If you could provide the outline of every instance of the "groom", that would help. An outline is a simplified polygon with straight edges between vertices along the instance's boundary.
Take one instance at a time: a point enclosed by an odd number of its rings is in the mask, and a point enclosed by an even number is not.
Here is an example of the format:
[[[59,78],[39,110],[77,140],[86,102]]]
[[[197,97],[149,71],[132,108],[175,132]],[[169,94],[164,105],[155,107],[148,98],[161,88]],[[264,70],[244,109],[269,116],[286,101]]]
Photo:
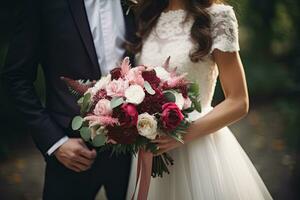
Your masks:
[[[107,151],[97,154],[95,150],[90,150],[78,136],[70,128],[70,121],[79,111],[75,98],[71,95],[66,86],[60,79],[61,76],[77,79],[97,80],[103,74],[108,73],[124,55],[125,51],[121,46],[125,40],[132,40],[134,29],[134,20],[131,12],[125,14],[128,6],[127,2],[119,0],[25,0],[24,2],[22,14],[15,34],[11,42],[2,76],[3,83],[28,126],[36,145],[46,159],[46,167],[43,200],[87,200],[94,199],[100,187],[104,185],[108,199],[117,200],[125,199],[130,168],[131,157],[129,155],[117,157],[111,156],[111,152]],[[37,68],[40,63],[44,71],[46,86],[46,106],[42,105],[36,94],[33,84],[36,78]]]

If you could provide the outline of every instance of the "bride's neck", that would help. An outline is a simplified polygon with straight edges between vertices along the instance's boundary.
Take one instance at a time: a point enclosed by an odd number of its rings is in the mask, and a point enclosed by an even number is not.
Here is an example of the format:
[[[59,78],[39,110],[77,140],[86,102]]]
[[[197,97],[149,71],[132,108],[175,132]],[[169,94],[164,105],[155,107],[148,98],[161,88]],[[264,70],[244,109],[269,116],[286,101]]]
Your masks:
[[[185,7],[184,0],[169,0],[169,4],[166,10],[173,10],[184,9]]]

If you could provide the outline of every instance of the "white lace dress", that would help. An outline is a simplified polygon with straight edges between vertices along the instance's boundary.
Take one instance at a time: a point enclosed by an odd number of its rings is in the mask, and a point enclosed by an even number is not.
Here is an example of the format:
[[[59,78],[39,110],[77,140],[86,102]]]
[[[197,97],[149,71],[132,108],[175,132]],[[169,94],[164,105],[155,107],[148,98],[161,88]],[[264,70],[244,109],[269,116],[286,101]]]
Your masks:
[[[230,130],[226,127],[218,131],[194,141],[170,152],[176,163],[170,169],[170,174],[166,175],[162,178],[156,178],[151,180],[149,195],[148,200],[255,200],[272,199],[262,180],[251,162]],[[142,52],[137,57],[138,63],[153,66],[161,66],[168,56],[171,56],[171,66],[177,66],[180,72],[188,72],[188,78],[193,81],[199,83],[201,97],[202,113],[192,113],[189,117],[195,120],[204,115],[212,109],[211,104],[218,75],[218,70],[216,64],[210,55],[198,63],[194,63],[190,61],[189,54],[195,44],[191,41],[190,34],[191,27],[194,22],[192,18],[185,22],[186,13],[183,9],[162,13],[155,28],[144,42]],[[216,48],[226,52],[230,52],[239,51],[238,36],[238,24],[233,10],[231,6],[220,4],[215,4],[208,9],[211,16],[212,22],[212,28],[211,32],[213,39],[212,51]],[[128,192],[128,199],[130,199],[134,188],[136,175],[136,157],[133,162]]]

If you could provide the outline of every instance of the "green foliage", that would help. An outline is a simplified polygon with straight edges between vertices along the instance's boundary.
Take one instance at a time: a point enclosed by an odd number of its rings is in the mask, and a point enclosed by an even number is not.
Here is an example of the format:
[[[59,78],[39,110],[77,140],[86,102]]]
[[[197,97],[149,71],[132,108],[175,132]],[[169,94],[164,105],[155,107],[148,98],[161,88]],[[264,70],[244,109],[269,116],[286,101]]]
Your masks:
[[[90,112],[89,111],[92,105],[91,100],[91,95],[92,94],[88,93],[84,95],[82,102],[83,103],[79,105],[81,106],[80,112],[83,116],[84,113]]]
[[[183,138],[183,137],[186,133],[186,131],[188,128],[190,124],[188,121],[184,120],[176,127],[177,128],[168,133],[169,135],[179,142],[184,143]]]
[[[113,98],[110,103],[112,109],[113,109],[123,104],[124,103],[124,99],[121,97],[115,97],[117,98]]]
[[[144,84],[145,89],[150,95],[154,95],[155,93],[155,92],[148,81],[145,81]]]
[[[71,125],[73,130],[79,130],[82,125],[84,120],[83,119],[81,116],[75,116],[72,121],[72,125]]]
[[[105,145],[106,141],[107,141],[107,137],[102,133],[97,135],[93,138],[92,143],[94,147],[100,147],[104,145]]]
[[[164,93],[163,93],[166,99],[170,102],[176,102],[176,98],[173,91],[169,90],[168,91],[164,91]]]
[[[195,97],[199,96],[199,85],[195,83],[191,83],[189,86],[188,91],[190,96],[195,96]]]
[[[84,141],[88,142],[90,140],[91,136],[91,130],[87,127],[82,127],[80,130],[80,135]]]
[[[201,105],[198,99],[199,99],[200,92],[199,85],[196,83],[191,83],[188,88],[188,95],[190,99],[192,102],[192,106],[190,110],[187,110],[187,112],[193,111],[194,109],[199,112],[201,112]]]

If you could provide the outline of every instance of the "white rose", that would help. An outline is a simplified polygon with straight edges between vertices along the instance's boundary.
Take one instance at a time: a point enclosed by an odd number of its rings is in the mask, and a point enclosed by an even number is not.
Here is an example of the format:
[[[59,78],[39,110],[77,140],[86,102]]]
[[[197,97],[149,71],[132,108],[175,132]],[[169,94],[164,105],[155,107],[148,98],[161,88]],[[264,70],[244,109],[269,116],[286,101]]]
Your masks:
[[[92,96],[96,95],[97,92],[102,89],[105,89],[107,85],[111,82],[111,75],[109,74],[106,76],[100,77],[102,78],[98,81],[96,83],[94,86],[95,87],[89,88],[89,91],[88,89],[87,93],[91,93]]]
[[[140,114],[138,117],[137,127],[139,134],[151,140],[154,140],[156,137],[158,133],[157,132],[157,122],[154,116],[151,115],[147,113],[142,113],[144,114]]]
[[[175,103],[178,107],[181,111],[182,110],[184,106],[185,100],[182,94],[177,92],[172,93],[174,94],[175,98]]]
[[[136,105],[141,103],[144,99],[145,97],[145,93],[143,89],[140,85],[132,85],[128,87],[125,91],[126,102],[136,104]]]
[[[109,74],[106,76],[101,77],[101,79],[95,84],[95,88],[100,89],[98,90],[102,89],[105,89],[107,85],[111,82],[111,74]]]
[[[169,72],[167,71],[162,67],[155,67],[154,69],[156,73],[157,77],[164,81],[165,81],[169,80],[171,76]]]

